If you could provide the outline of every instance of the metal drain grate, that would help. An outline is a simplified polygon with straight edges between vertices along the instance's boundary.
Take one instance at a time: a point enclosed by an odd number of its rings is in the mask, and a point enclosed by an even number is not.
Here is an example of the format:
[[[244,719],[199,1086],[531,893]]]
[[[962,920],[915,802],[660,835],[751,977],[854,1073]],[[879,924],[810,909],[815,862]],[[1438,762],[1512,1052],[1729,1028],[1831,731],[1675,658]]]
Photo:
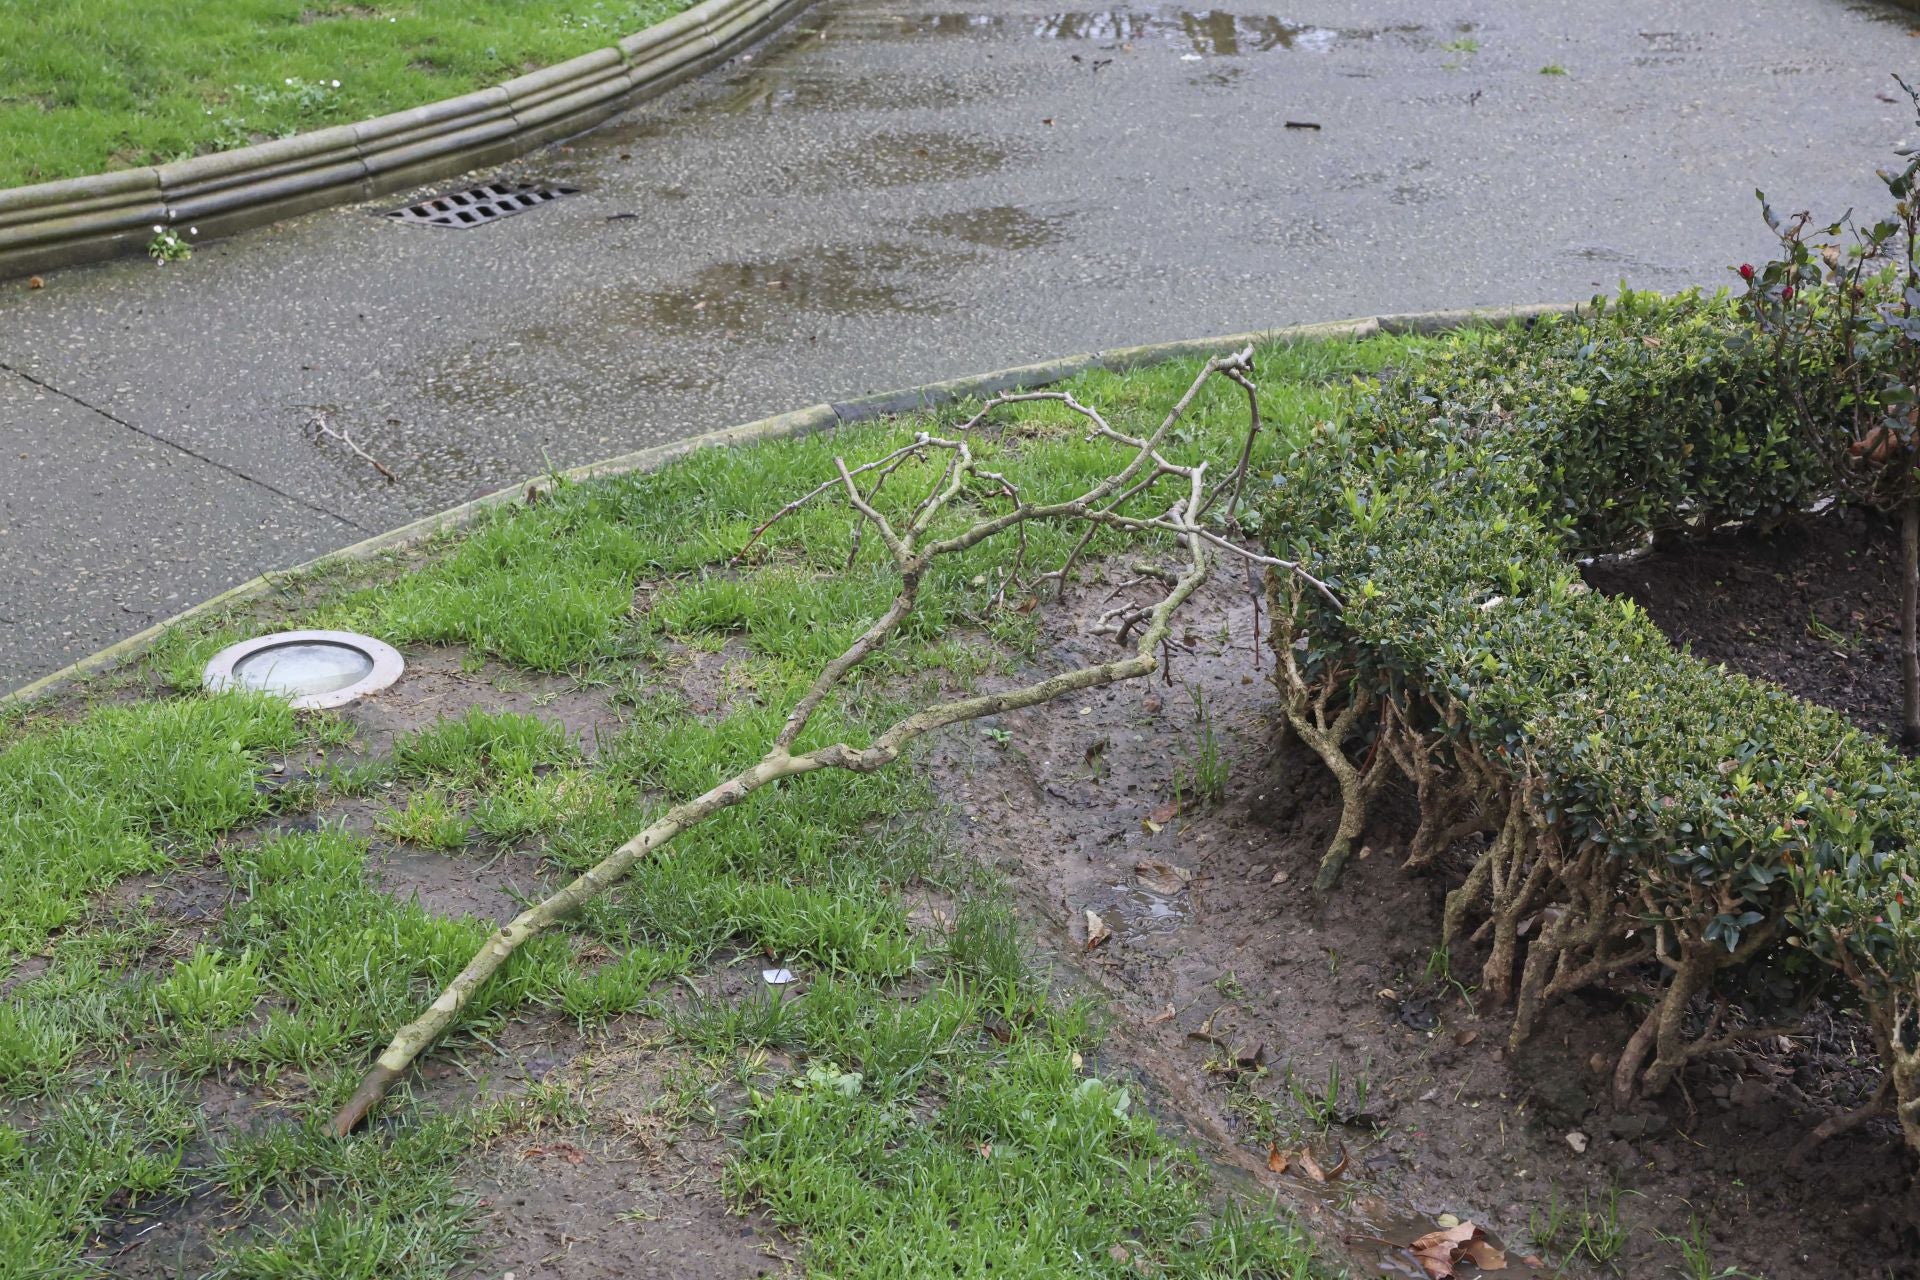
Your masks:
[[[495,182],[471,189],[432,198],[404,208],[391,211],[387,216],[408,224],[460,228],[478,226],[537,207],[560,197],[579,193],[577,188],[540,186],[532,183],[514,184]]]

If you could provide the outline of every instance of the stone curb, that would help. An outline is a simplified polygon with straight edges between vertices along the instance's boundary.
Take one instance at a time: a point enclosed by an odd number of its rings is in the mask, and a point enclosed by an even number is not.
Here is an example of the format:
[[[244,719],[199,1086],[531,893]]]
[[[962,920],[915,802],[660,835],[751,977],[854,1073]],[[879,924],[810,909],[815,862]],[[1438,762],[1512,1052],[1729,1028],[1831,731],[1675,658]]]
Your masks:
[[[706,0],[614,45],[476,92],[376,118],[162,165],[0,190],[0,280],[145,250],[155,225],[196,226],[204,236],[218,236],[323,207],[364,200],[509,160],[556,139],[581,132],[646,99],[659,95],[771,33],[812,0]]]
[[[1021,388],[1040,388],[1097,368],[1118,372],[1168,360],[1216,355],[1248,345],[1281,341],[1360,340],[1382,333],[1427,334],[1577,313],[1586,303],[1567,303],[1431,312],[1310,324],[1093,352],[834,403],[823,403],[586,464],[560,473],[560,479],[572,481],[654,470],[699,450],[805,437],[822,431]],[[234,587],[62,669],[0,696],[0,706],[31,702],[80,677],[93,674],[144,651],[167,630],[192,619],[270,592],[279,582],[337,564],[367,560],[383,552],[416,544],[441,532],[467,527],[493,508],[524,501],[551,488],[554,477],[542,476],[510,486],[284,570],[262,575]]]

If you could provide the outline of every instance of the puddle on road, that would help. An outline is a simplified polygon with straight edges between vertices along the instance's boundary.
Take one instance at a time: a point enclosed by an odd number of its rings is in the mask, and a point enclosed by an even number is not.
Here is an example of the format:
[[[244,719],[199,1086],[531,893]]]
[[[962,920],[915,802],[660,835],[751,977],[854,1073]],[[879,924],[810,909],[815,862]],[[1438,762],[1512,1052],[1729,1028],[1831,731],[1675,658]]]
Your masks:
[[[932,36],[1022,35],[1035,38],[1114,44],[1156,40],[1183,45],[1198,54],[1227,56],[1278,49],[1325,53],[1343,45],[1366,44],[1383,38],[1423,36],[1428,28],[1418,24],[1342,28],[1290,22],[1273,15],[1245,15],[1222,10],[1151,7],[1144,8],[1017,15],[953,12],[843,15],[831,23],[833,35],[875,39]]]
[[[718,106],[729,114],[769,113],[788,110],[941,110],[967,104],[979,97],[979,88],[958,77],[910,76],[876,73],[853,76],[799,66],[784,64],[737,75],[725,81],[728,92]]]
[[[887,279],[892,273],[909,272],[932,277],[952,268],[955,256],[910,246],[881,244],[854,248],[832,248],[768,259],[727,262],[712,265],[671,286],[639,292],[616,290],[593,310],[614,326],[685,335],[766,331],[803,313],[841,317],[887,314],[940,315],[952,310],[949,302]]]
[[[1058,243],[1065,238],[1064,226],[1069,215],[1042,216],[1019,206],[994,206],[923,218],[911,225],[916,233],[946,236],[979,246],[1009,250],[1039,248]]]
[[[1023,151],[1012,141],[982,138],[944,131],[905,131],[878,133],[831,149],[798,157],[779,167],[796,188],[808,192],[874,189],[977,178],[997,172]]]

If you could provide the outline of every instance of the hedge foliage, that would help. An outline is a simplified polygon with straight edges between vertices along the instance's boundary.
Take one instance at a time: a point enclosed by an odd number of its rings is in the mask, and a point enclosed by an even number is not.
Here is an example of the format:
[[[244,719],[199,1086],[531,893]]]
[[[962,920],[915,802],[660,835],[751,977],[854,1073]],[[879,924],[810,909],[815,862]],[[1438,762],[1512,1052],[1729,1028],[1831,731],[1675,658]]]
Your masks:
[[[1774,520],[1804,509],[1826,491],[1820,462],[1770,393],[1772,353],[1753,341],[1725,299],[1629,296],[1574,321],[1488,333],[1452,356],[1363,392],[1345,420],[1325,426],[1288,460],[1262,513],[1275,553],[1310,565],[1342,599],[1338,611],[1316,594],[1276,584],[1276,639],[1292,717],[1360,803],[1389,761],[1420,785],[1423,837],[1464,814],[1446,834],[1451,856],[1417,837],[1412,861],[1449,869],[1448,942],[1490,940],[1486,988],[1516,1004],[1515,1040],[1524,1037],[1543,1002],[1595,981],[1661,973],[1659,994],[1639,1033],[1622,1050],[1616,1086],[1654,1091],[1729,1030],[1716,1014],[1703,1028],[1694,997],[1745,979],[1748,989],[1850,991],[1872,1020],[1899,1097],[1908,1142],[1920,1149],[1920,1045],[1914,1031],[1920,924],[1913,917],[1920,768],[1837,714],[1677,651],[1633,602],[1591,594],[1572,557],[1642,544],[1648,536],[1736,519]],[[1342,733],[1329,734],[1328,701],[1368,713]],[[1478,829],[1491,837],[1462,865],[1452,836]]]

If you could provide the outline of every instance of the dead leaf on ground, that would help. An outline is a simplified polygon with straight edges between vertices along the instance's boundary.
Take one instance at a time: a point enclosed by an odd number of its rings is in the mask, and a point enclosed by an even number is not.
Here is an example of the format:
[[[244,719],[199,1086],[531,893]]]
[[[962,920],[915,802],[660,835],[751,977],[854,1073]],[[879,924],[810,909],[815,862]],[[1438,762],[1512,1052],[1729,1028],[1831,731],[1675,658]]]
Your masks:
[[[1165,896],[1177,894],[1193,880],[1192,870],[1157,859],[1151,859],[1138,862],[1134,869],[1137,882],[1151,892]]]
[[[1507,1260],[1504,1254],[1487,1240],[1483,1231],[1468,1220],[1451,1227],[1429,1233],[1414,1240],[1410,1247],[1431,1280],[1449,1280],[1456,1275],[1456,1265],[1463,1261],[1470,1262],[1482,1271],[1498,1271],[1507,1269]]]
[[[1299,1166],[1304,1175],[1316,1183],[1324,1183],[1328,1182],[1328,1177],[1310,1151],[1302,1149],[1297,1158]]]
[[[1163,826],[1172,821],[1180,813],[1180,803],[1178,798],[1170,799],[1155,807],[1148,815],[1148,821],[1159,826]]]
[[[1291,1162],[1291,1154],[1279,1151],[1277,1144],[1271,1143],[1267,1157],[1267,1166],[1269,1171],[1277,1174],[1286,1172]]]
[[[1477,1030],[1468,1029],[1457,1032],[1453,1038],[1455,1045],[1463,1048],[1472,1044],[1477,1038],[1478,1034]]]
[[[568,1142],[559,1141],[551,1143],[529,1147],[525,1154],[525,1158],[530,1159],[551,1155],[563,1158],[570,1164],[577,1165],[583,1164],[587,1156],[580,1148]]]
[[[1113,931],[1095,911],[1089,908],[1085,911],[1087,931],[1086,950],[1092,950],[1111,938]]]
[[[1146,1019],[1143,1025],[1154,1025],[1173,1019],[1176,1015],[1176,1009],[1173,1003],[1168,1003],[1162,1011],[1150,1018]]]

